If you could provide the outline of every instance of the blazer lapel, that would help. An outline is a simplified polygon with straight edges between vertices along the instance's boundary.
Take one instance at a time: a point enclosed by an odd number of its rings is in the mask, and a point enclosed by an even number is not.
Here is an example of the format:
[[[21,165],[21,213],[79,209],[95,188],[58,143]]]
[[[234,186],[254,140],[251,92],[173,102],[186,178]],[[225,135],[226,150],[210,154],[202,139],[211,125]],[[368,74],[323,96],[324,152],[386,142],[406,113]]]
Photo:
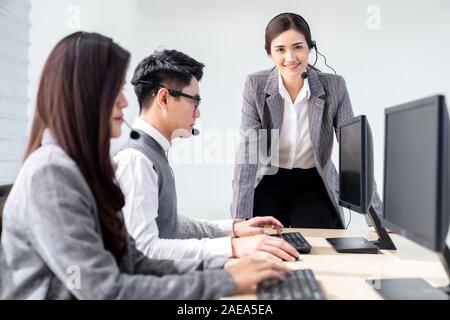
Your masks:
[[[274,95],[270,96],[266,96],[266,102],[270,115],[271,122],[272,122],[268,128],[271,129],[280,129],[281,127],[281,122],[283,115],[283,104],[282,99],[280,95]]]
[[[324,101],[322,98],[325,94],[322,84],[321,84],[315,71],[311,70],[310,69],[308,78],[311,94],[309,101],[309,107],[308,111],[310,135],[316,156],[320,156],[319,143],[320,145],[320,134],[321,130],[322,120],[324,109]]]
[[[309,102],[309,108],[308,112],[309,122],[309,126],[311,141],[314,147],[314,153],[319,156],[319,151],[320,135],[322,120],[324,108],[324,100],[317,97],[311,95]]]
[[[263,110],[263,123],[265,126],[265,128],[272,129],[280,129],[283,115],[283,102],[281,97],[279,93],[278,76],[278,72],[276,68],[274,68],[267,79],[266,85],[264,91],[266,95],[265,104],[267,106],[267,110]]]

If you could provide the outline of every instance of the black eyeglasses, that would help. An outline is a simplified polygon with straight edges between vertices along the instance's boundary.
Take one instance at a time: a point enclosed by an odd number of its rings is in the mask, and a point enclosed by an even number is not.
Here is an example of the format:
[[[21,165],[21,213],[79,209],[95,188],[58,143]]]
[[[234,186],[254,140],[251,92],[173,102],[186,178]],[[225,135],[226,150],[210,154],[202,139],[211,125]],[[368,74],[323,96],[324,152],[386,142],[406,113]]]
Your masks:
[[[194,105],[195,107],[194,112],[196,111],[201,101],[201,97],[197,95],[195,96],[190,95],[176,90],[170,89],[161,84],[153,84],[152,82],[141,80],[140,83],[143,83],[149,85],[153,85],[157,87],[161,87],[167,89],[170,95],[174,97],[181,97],[179,96],[185,97],[194,101],[195,104]]]

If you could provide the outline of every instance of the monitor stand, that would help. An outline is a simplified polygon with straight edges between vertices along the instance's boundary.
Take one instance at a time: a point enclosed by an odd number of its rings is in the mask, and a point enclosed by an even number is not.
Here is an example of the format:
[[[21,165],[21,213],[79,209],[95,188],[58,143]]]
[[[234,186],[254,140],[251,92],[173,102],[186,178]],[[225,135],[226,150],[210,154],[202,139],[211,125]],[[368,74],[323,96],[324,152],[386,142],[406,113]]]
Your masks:
[[[450,251],[449,247],[445,244],[443,252],[439,252],[438,255],[445,270],[447,274],[447,278],[450,279]],[[450,284],[444,287],[440,287],[439,289],[444,292],[450,297]]]
[[[445,287],[437,288],[432,286],[422,278],[405,278],[401,279],[383,279],[377,280],[373,279],[365,281],[372,287],[384,298],[390,300],[450,300],[450,285]],[[448,277],[450,279],[450,253],[449,248],[445,245],[443,252],[438,253]]]
[[[449,296],[441,290],[430,285],[428,282],[421,278],[406,278],[400,279],[397,279],[366,280],[366,282],[371,286],[386,300],[449,300]]]
[[[379,249],[392,250],[397,250],[392,240],[386,230],[382,225],[380,220],[373,207],[374,206],[370,206],[368,215],[374,226],[376,232],[378,236],[378,239],[374,241],[370,241],[365,238],[361,237],[352,237],[330,238],[325,239],[334,247],[337,252],[344,253],[354,253],[375,254],[379,253]]]

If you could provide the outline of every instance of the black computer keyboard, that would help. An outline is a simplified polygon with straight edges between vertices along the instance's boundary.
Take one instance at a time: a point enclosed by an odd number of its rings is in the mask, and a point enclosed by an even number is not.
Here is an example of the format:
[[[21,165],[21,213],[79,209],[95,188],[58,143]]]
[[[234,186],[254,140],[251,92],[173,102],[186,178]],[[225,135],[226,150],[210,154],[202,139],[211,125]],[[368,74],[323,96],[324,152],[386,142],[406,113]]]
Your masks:
[[[300,253],[305,254],[310,253],[311,249],[311,246],[303,236],[298,232],[293,232],[289,233],[283,233],[280,235],[276,234],[272,236],[280,237],[290,244]]]
[[[304,269],[302,270],[296,270],[291,274],[286,274],[286,280],[282,281],[275,279],[269,279],[263,281],[257,285],[257,297],[261,300],[326,300],[325,296],[311,269]]]

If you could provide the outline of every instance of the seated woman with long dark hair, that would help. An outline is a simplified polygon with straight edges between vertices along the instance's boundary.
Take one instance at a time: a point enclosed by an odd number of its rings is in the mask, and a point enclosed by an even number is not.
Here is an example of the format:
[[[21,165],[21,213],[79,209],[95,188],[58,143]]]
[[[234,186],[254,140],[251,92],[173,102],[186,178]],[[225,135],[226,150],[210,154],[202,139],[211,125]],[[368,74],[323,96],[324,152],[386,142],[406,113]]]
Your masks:
[[[110,138],[120,136],[124,109],[128,103],[122,91],[130,54],[110,39],[98,34],[80,32],[68,36],[59,42],[48,57],[41,78],[32,130],[23,165],[6,202],[3,213],[0,253],[0,299],[211,299],[242,292],[264,279],[271,277],[283,278],[287,268],[278,262],[252,258],[229,261],[222,259],[173,261],[148,259],[137,250],[125,227],[121,211],[125,199],[114,177],[114,169],[110,156]]]

